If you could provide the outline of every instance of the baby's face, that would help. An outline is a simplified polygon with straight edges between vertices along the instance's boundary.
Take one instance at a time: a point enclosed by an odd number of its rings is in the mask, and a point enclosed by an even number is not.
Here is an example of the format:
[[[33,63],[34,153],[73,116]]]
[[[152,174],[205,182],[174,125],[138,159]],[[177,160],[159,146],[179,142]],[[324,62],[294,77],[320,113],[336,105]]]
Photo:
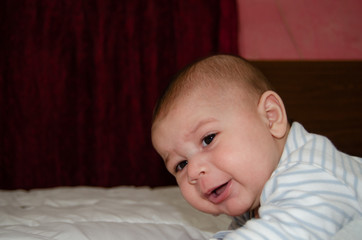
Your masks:
[[[168,171],[175,176],[184,197],[190,204],[201,211],[213,214],[219,214],[223,213],[233,216],[239,215],[259,205],[259,199],[263,187],[278,163],[280,155],[274,139],[269,130],[268,123],[263,113],[258,110],[258,101],[247,96],[237,97],[203,89],[197,91],[189,96],[178,100],[167,114],[157,119],[153,126],[152,133],[152,139],[155,148],[164,160]]]

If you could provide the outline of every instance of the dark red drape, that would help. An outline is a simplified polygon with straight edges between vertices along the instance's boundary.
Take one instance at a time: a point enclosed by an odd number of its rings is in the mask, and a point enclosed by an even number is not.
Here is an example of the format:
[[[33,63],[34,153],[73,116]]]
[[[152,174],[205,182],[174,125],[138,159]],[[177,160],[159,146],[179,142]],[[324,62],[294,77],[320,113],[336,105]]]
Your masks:
[[[113,186],[118,185],[144,185],[155,186],[173,184],[173,179],[166,171],[161,160],[153,149],[150,140],[150,125],[153,106],[158,96],[167,83],[171,75],[188,62],[211,53],[237,53],[236,32],[237,28],[236,5],[235,0],[130,0],[126,1],[112,0],[65,0],[61,1],[45,0],[3,0],[0,4],[0,148],[0,189],[31,188],[71,185]]]

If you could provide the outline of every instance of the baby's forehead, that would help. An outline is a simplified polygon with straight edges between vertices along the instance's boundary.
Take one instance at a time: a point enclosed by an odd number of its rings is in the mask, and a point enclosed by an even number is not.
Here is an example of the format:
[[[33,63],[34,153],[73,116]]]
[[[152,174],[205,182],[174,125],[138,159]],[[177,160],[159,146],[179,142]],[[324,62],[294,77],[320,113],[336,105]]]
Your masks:
[[[188,89],[184,89],[184,92],[179,94],[174,98],[172,102],[170,101],[167,107],[163,112],[165,115],[171,112],[177,112],[181,115],[183,114],[182,111],[186,111],[190,108],[197,110],[197,109],[208,108],[222,107],[229,106],[235,106],[240,104],[244,104],[250,103],[251,97],[248,90],[242,88],[231,84],[217,85],[219,84],[212,84],[208,84],[202,85],[201,84],[196,87]],[[255,99],[256,101],[259,99]]]
[[[211,101],[212,100],[220,101],[220,100],[224,101],[231,100],[237,97],[245,95],[253,91],[251,86],[245,81],[241,79],[234,79],[223,77],[203,77],[195,80],[188,87],[182,88],[175,98],[175,100],[182,100],[186,98],[195,99],[203,98],[202,99],[206,98]]]

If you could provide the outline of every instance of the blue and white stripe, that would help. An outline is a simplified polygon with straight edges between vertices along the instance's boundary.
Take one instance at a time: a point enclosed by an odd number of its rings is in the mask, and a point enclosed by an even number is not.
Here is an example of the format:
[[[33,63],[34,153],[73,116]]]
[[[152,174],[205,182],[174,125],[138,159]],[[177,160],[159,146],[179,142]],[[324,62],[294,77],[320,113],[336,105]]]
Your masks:
[[[329,239],[334,235],[345,225],[355,218],[362,217],[362,158],[350,156],[338,151],[328,139],[322,136],[308,133],[301,124],[294,122],[291,128],[279,165],[263,189],[259,211],[260,218],[247,221],[243,226],[225,236],[224,240],[255,239]],[[239,219],[235,218],[234,224]]]

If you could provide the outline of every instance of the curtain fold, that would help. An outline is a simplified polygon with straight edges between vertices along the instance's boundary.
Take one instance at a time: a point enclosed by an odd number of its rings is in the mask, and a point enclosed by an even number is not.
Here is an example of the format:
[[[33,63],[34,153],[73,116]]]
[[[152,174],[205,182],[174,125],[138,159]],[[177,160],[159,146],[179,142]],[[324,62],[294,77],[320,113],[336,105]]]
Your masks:
[[[131,0],[127,1],[109,0],[65,1],[39,0],[4,0],[0,5],[1,10],[0,63],[0,188],[8,189],[82,185],[102,186],[107,187],[119,185],[141,185],[156,186],[174,184],[172,176],[167,173],[162,161],[152,147],[150,139],[150,128],[153,106],[172,75],[184,65],[197,58],[214,53],[237,53],[237,27],[236,4],[234,0],[176,0]]]

